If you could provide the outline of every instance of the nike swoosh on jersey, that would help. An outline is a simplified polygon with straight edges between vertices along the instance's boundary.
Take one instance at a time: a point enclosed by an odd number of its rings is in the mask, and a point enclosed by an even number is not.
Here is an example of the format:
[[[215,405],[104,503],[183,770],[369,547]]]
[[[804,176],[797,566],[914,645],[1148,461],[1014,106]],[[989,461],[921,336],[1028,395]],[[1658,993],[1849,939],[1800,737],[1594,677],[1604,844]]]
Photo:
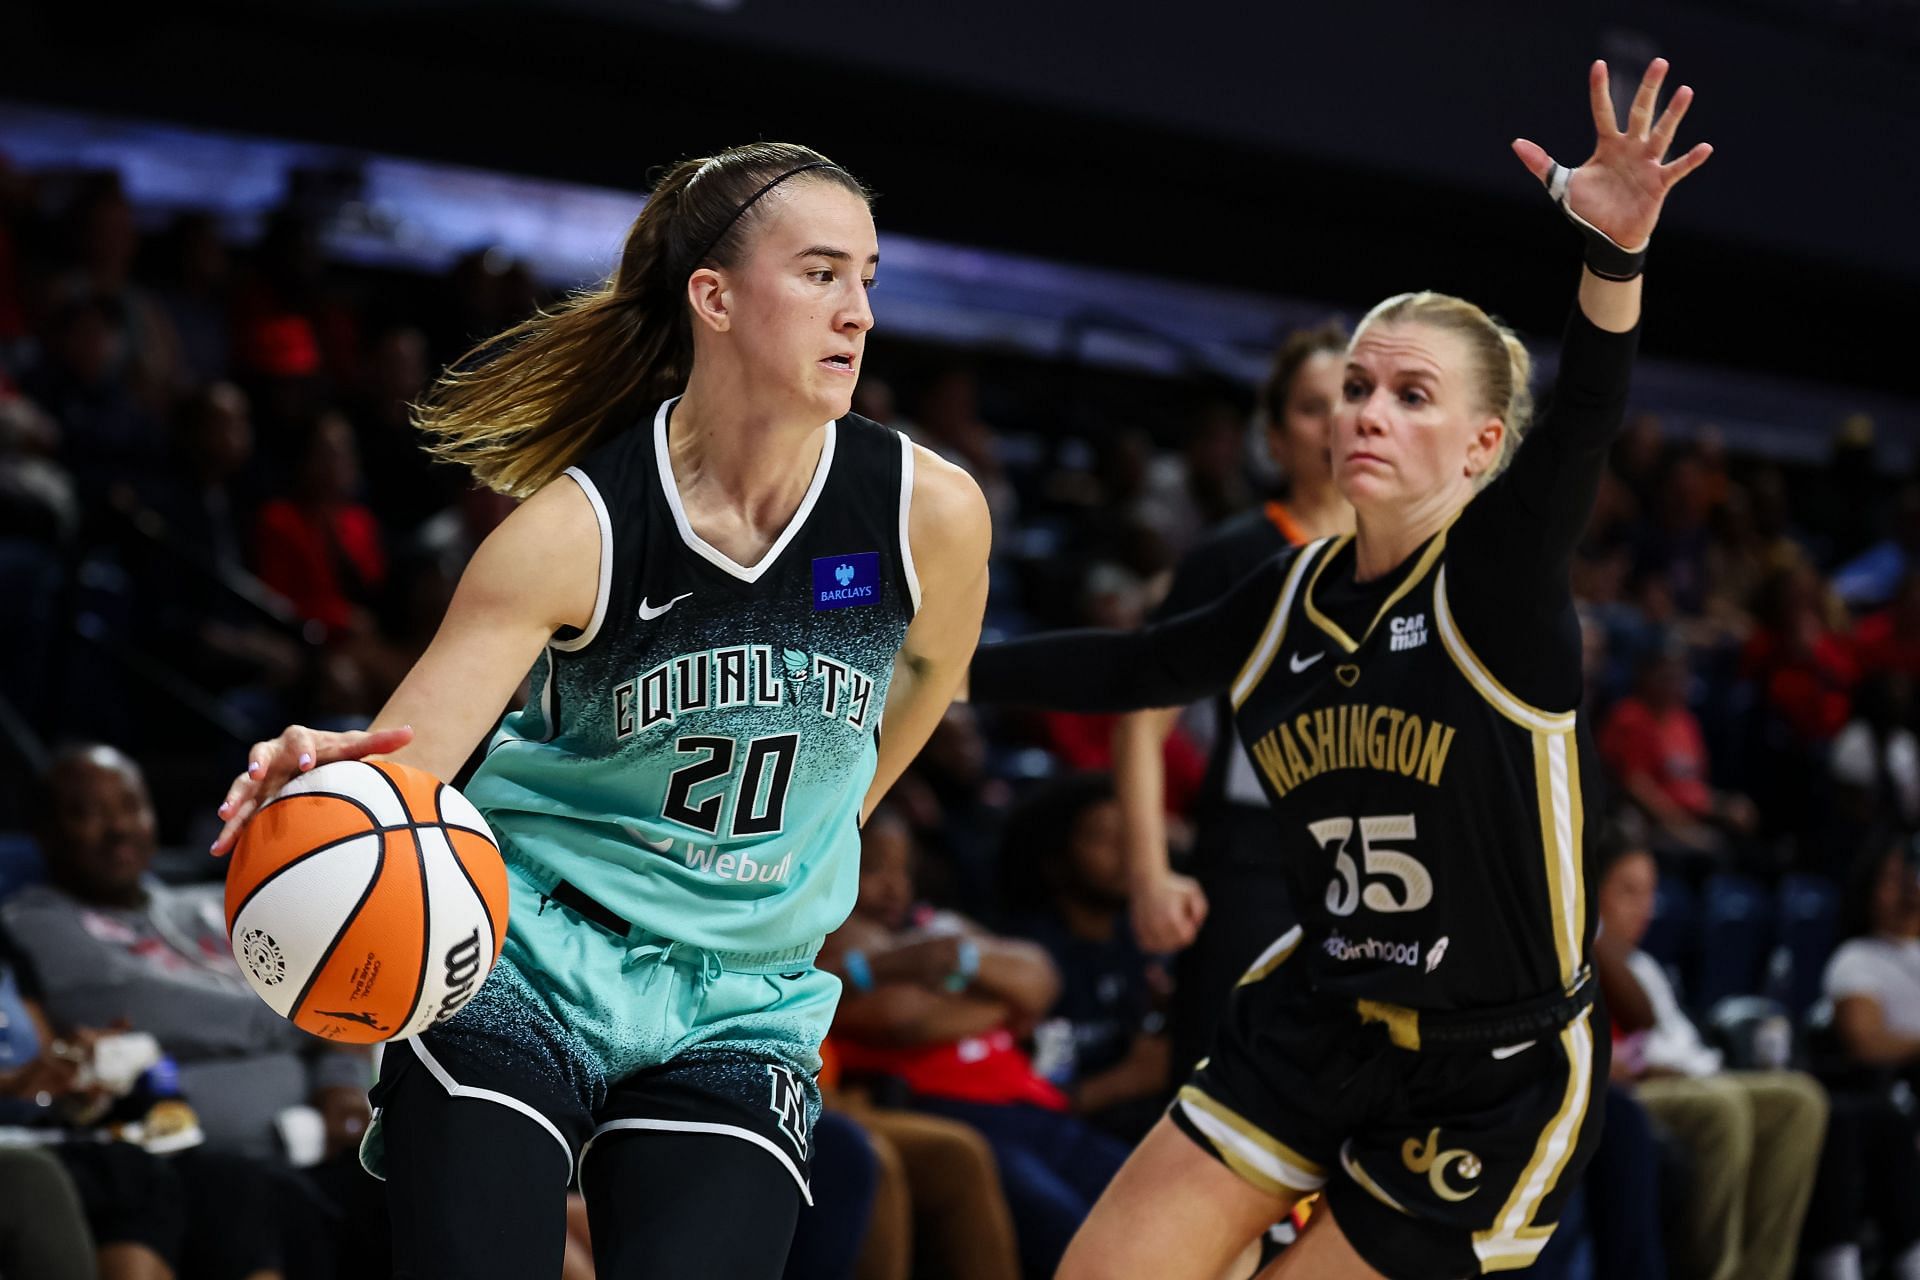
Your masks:
[[[1302,673],[1324,657],[1324,651],[1319,651],[1303,661],[1297,652],[1289,656],[1289,664],[1291,671],[1296,674]]]
[[[684,593],[659,606],[650,606],[644,596],[638,610],[638,618],[643,621],[656,619],[669,611],[680,601],[690,597],[691,593]]]
[[[625,830],[636,842],[657,852],[665,853],[671,851],[675,840],[671,837],[656,841],[647,838],[638,827],[630,825],[624,825]]]

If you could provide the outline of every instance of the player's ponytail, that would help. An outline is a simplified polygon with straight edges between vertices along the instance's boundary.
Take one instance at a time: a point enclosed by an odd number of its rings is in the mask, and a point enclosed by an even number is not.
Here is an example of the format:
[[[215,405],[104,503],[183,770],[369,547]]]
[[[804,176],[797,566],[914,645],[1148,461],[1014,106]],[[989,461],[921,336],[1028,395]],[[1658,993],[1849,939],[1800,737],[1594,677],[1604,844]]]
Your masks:
[[[1474,479],[1476,487],[1482,487],[1500,473],[1511,460],[1532,417],[1531,358],[1523,343],[1509,327],[1469,301],[1451,295],[1424,291],[1393,296],[1375,307],[1356,328],[1355,337],[1375,323],[1418,323],[1453,332],[1465,339],[1474,359],[1482,410],[1500,418],[1504,425],[1500,456]]]
[[[415,423],[431,438],[430,453],[469,468],[478,481],[500,492],[526,497],[553,479],[601,441],[630,426],[657,403],[684,390],[692,369],[694,350],[685,284],[700,266],[731,267],[768,204],[760,198],[784,182],[830,181],[868,199],[860,182],[815,151],[795,144],[760,143],[678,163],[657,183],[631,228],[612,276],[478,345],[448,368],[415,411]]]

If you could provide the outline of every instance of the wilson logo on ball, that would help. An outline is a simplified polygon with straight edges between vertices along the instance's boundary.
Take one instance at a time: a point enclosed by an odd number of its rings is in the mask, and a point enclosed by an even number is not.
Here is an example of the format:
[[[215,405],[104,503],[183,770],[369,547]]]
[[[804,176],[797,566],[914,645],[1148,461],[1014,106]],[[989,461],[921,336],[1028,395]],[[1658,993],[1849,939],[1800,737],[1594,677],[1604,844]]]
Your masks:
[[[293,780],[245,827],[228,871],[226,906],[232,951],[253,990],[277,1013],[313,1035],[336,1041],[365,1043],[411,1036],[456,1013],[480,988],[504,944],[508,898],[506,871],[492,834],[473,804],[423,771],[391,761],[327,763]]]

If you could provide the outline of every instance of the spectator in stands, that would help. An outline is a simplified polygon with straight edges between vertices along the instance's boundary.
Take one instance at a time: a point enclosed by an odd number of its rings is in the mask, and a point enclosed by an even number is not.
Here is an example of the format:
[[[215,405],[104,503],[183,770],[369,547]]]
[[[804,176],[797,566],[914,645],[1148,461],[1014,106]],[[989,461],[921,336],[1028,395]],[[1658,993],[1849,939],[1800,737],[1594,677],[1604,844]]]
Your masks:
[[[1747,796],[1713,789],[1703,727],[1685,702],[1689,674],[1681,651],[1669,646],[1643,660],[1634,693],[1617,703],[1607,717],[1600,736],[1601,753],[1618,784],[1652,823],[1652,840],[1658,848],[1699,853],[1718,853],[1727,847],[1728,838],[1749,835],[1757,827],[1758,813]]]
[[[312,219],[290,205],[273,211],[255,251],[252,273],[238,291],[235,306],[236,354],[248,374],[274,379],[322,376],[335,389],[358,385],[359,318],[338,291],[323,254],[319,230]]]
[[[1786,1280],[1791,1274],[1827,1121],[1827,1099],[1818,1082],[1799,1072],[1723,1071],[1720,1053],[1708,1047],[1683,1011],[1659,963],[1636,949],[1651,920],[1658,875],[1653,857],[1644,849],[1618,839],[1602,847],[1597,900],[1601,929],[1616,945],[1592,953],[1612,1007],[1640,1005],[1652,1016],[1648,1029],[1617,1037],[1613,1060],[1614,1080],[1634,1083],[1636,1099],[1691,1151],[1695,1170],[1691,1210],[1685,1222],[1683,1254],[1691,1273],[1714,1280]]]
[[[161,261],[158,300],[178,337],[181,377],[186,385],[202,385],[228,377],[233,337],[229,323],[231,263],[214,216],[189,210],[176,216],[158,246]]]
[[[1920,680],[1920,568],[1910,568],[1900,579],[1891,602],[1885,607],[1860,618],[1854,628],[1853,643],[1862,673],[1869,676],[1882,672],[1898,672],[1914,680]]]
[[[1759,624],[1749,640],[1742,658],[1745,675],[1756,683],[1770,712],[1800,746],[1825,746],[1849,720],[1851,691],[1858,677],[1858,666],[1843,637],[1835,631],[1825,585],[1810,567],[1777,572],[1763,587],[1756,611]]]
[[[100,503],[117,482],[147,482],[163,468],[165,439],[155,415],[136,397],[125,374],[128,337],[126,316],[118,302],[105,296],[81,295],[57,307],[45,327],[46,360],[22,378],[22,390],[52,415],[61,427],[62,462],[79,482],[83,496],[92,503]]]
[[[1058,997],[1059,979],[1045,951],[1034,943],[992,936],[962,917],[916,906],[911,832],[897,813],[882,805],[863,827],[859,900],[849,921],[830,938],[820,960],[846,983],[832,1034],[847,1076],[899,1081],[916,1109],[962,1121],[978,1129],[992,1147],[1013,1216],[1024,1273],[1032,1280],[1052,1275],[1071,1237],[1126,1156],[1126,1146],[1078,1120],[1062,1093],[1036,1074],[1018,1044]]]
[[[426,393],[432,373],[427,361],[427,339],[419,329],[404,325],[387,328],[376,336],[365,358],[365,386],[353,413],[358,448],[368,485],[368,504],[380,521],[398,540],[414,532],[427,520],[457,501],[470,480],[463,469],[436,460],[422,448],[426,441],[413,422],[412,405]]]
[[[357,1145],[370,1116],[365,1095],[372,1069],[365,1051],[315,1041],[272,1012],[248,987],[228,947],[219,885],[175,889],[148,874],[155,851],[154,811],[139,766],[108,746],[71,747],[55,756],[38,795],[38,829],[50,883],[21,890],[0,907],[0,923],[37,980],[49,1016],[57,1025],[124,1026],[150,1033],[178,1064],[182,1092],[198,1113],[209,1150],[282,1163],[291,1155],[281,1136],[283,1119],[294,1107],[318,1110],[325,1139],[321,1159],[279,1203],[285,1230],[318,1235],[318,1217],[345,1212],[372,1250],[384,1233],[384,1197],[357,1164]]]
[[[81,187],[63,222],[71,237],[69,269],[53,283],[52,295],[56,305],[85,298],[96,299],[115,313],[122,327],[122,339],[112,370],[142,407],[157,415],[168,397],[182,382],[177,337],[165,310],[144,286],[134,281],[133,270],[141,242],[132,208],[116,172],[93,174]]]
[[[105,1280],[144,1280],[173,1276],[181,1255],[185,1207],[178,1177],[161,1158],[131,1144],[81,1140],[23,1147],[7,1136],[0,1139],[0,1244],[0,1275],[65,1280],[99,1275]],[[0,956],[0,1134],[64,1126],[71,1107],[94,1104],[96,1095],[79,1087],[79,1070],[97,1033],[91,1032],[54,1044],[24,994],[11,966]]]
[[[1920,568],[1920,479],[1903,485],[1895,500],[1891,535],[1835,571],[1833,585],[1836,594],[1850,605],[1861,608],[1876,606],[1893,598],[1906,576]]]
[[[1067,1093],[1077,1113],[1131,1144],[1145,1137],[1171,1090],[1170,1053],[1159,1004],[1169,985],[1163,968],[1140,951],[1128,921],[1129,894],[1119,807],[1109,775],[1089,772],[1041,784],[1012,814],[1000,862],[1006,885],[1002,900],[1014,915],[1016,931],[1044,945],[1061,976],[1061,992],[1039,1037],[1041,1072]]]
[[[260,510],[257,540],[261,578],[290,601],[300,617],[323,624],[332,638],[366,634],[374,624],[370,610],[387,573],[387,559],[382,532],[372,512],[357,500],[361,473],[350,422],[337,411],[323,411],[309,422],[298,454],[294,490],[289,497],[269,502]]]
[[[1920,1076],[1920,861],[1909,844],[1882,844],[1855,862],[1844,893],[1841,924],[1845,940],[1830,959],[1824,978],[1825,994],[1832,1003],[1832,1036],[1847,1066],[1837,1072],[1833,1126],[1848,1139],[1852,1166],[1833,1169],[1815,1200],[1830,1220],[1824,1233],[1833,1244],[1815,1257],[1815,1280],[1860,1280],[1862,1225],[1870,1217],[1877,1229],[1881,1254],[1895,1280],[1917,1280],[1920,1275],[1920,1139],[1910,1102],[1900,1097]]]
[[[254,696],[227,700],[230,707],[243,703],[257,725],[284,722],[284,707],[276,705],[300,680],[306,659],[301,645],[242,592],[258,592],[246,557],[255,517],[252,485],[248,482],[254,439],[249,400],[235,384],[216,381],[184,397],[176,414],[175,453],[170,479],[150,495],[152,519],[137,517],[142,536],[135,540],[126,560],[134,576],[138,611],[151,638],[151,650],[201,688],[222,694],[246,687]]]
[[[1252,504],[1253,494],[1247,481],[1245,412],[1230,400],[1212,394],[1201,399],[1182,433],[1180,454],[1160,454],[1151,459],[1145,479],[1145,491],[1135,504],[1134,518],[1157,534],[1175,557],[1186,552],[1207,530]]]
[[[1834,739],[1830,768],[1839,792],[1839,821],[1833,848],[1860,848],[1865,836],[1889,830],[1913,831],[1920,828],[1920,741],[1910,726],[1913,714],[1913,679],[1903,669],[1887,668],[1867,677],[1858,687],[1854,700],[1855,717]]]
[[[994,864],[1008,792],[1007,784],[988,775],[988,744],[974,707],[957,701],[947,709],[924,749],[891,793],[895,803],[911,825],[922,862],[915,870],[923,893],[931,902],[977,917],[994,918],[999,910]]]
[[[1655,517],[1641,527],[1635,552],[1636,568],[1661,575],[1680,610],[1689,616],[1701,614],[1706,602],[1710,518],[1713,508],[1711,476],[1698,457],[1683,453],[1671,459],[1660,488]]]
[[[1829,961],[1824,980],[1825,993],[1834,1003],[1833,1023],[1840,1042],[1856,1062],[1905,1072],[1920,1084],[1920,863],[1910,846],[1897,845],[1862,858],[1853,870],[1843,906],[1842,932],[1845,939]]]
[[[977,481],[986,497],[995,527],[1014,527],[1017,519],[1017,499],[1003,463],[997,432],[982,419],[979,408],[979,382],[972,370],[955,366],[938,374],[922,393],[918,403],[918,416],[914,421],[897,423],[918,443],[965,470]]]

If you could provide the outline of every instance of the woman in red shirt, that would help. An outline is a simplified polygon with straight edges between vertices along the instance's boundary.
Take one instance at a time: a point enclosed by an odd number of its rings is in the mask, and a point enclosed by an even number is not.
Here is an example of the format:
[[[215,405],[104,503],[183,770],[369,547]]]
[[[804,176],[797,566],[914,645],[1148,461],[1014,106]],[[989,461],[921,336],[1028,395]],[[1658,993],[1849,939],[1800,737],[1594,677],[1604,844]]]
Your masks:
[[[366,630],[370,623],[366,612],[386,577],[386,559],[380,528],[370,509],[355,500],[360,483],[359,463],[350,424],[338,411],[324,411],[313,420],[297,456],[293,495],[267,503],[259,514],[257,536],[260,575],[267,584],[287,598],[301,618],[322,624],[332,636]]]

